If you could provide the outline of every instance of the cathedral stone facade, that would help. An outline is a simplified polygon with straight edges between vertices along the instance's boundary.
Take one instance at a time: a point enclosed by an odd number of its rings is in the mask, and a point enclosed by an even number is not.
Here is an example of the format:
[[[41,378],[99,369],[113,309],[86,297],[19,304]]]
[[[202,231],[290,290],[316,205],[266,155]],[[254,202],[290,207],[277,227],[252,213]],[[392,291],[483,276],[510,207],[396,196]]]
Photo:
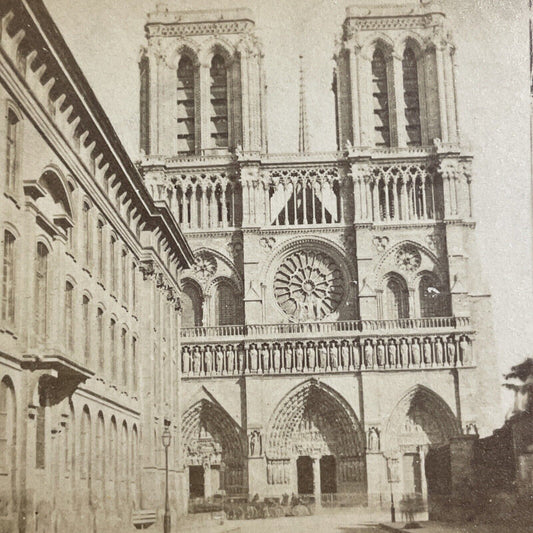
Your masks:
[[[146,26],[147,43],[140,59],[142,176],[155,201],[166,202],[194,250],[196,264],[182,275],[183,305],[182,346],[179,354],[183,445],[177,452],[185,474],[185,499],[208,498],[218,494],[275,497],[293,493],[308,495],[317,502],[379,504],[389,500],[389,493],[433,498],[450,492],[466,472],[464,442],[489,429],[487,413],[496,401],[495,359],[489,296],[481,283],[475,247],[471,196],[472,156],[461,143],[457,110],[453,43],[442,9],[430,2],[398,7],[348,7],[334,73],[338,152],[314,154],[307,149],[305,98],[301,97],[299,153],[275,154],[267,152],[263,55],[249,10],[173,12],[163,9],[150,14]]]

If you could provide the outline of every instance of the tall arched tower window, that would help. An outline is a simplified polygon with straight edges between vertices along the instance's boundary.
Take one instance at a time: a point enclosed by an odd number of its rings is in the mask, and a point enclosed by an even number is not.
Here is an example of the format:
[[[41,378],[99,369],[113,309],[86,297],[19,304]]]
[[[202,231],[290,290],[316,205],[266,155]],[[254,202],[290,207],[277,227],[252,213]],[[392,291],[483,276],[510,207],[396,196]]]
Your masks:
[[[212,147],[217,148],[228,148],[228,101],[227,78],[227,69],[224,58],[219,54],[215,54],[211,60],[210,74],[210,134],[212,141]]]
[[[232,286],[227,282],[222,282],[217,286],[215,298],[215,325],[232,325],[237,323],[237,317],[236,296]]]
[[[388,93],[387,64],[382,50],[378,48],[374,51],[371,64],[372,76],[373,110],[374,110],[374,141],[376,146],[390,146],[389,100]]]
[[[419,91],[418,82],[418,73],[416,57],[412,48],[407,47],[404,52],[402,61],[405,111],[407,140],[407,144],[411,146],[422,145],[421,131]]]
[[[182,327],[192,327],[201,326],[203,317],[202,308],[202,298],[199,290],[195,287],[191,285],[186,285],[183,290],[182,307],[183,307],[182,318]]]
[[[392,276],[387,282],[385,289],[385,318],[393,320],[407,318],[409,317],[409,301],[407,288],[404,281]]]
[[[190,57],[183,55],[179,62],[177,72],[177,125],[178,131],[177,135],[178,153],[187,154],[192,154],[195,150],[195,102],[194,98],[195,90],[195,79],[194,66]]]

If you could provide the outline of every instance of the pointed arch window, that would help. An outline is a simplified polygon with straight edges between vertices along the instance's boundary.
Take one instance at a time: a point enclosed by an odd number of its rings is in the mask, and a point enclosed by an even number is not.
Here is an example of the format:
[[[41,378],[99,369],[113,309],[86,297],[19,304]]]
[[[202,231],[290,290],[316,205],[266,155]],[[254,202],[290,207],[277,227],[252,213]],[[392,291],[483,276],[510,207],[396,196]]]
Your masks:
[[[409,297],[407,287],[404,281],[395,277],[390,277],[387,282],[385,289],[385,319],[395,320],[409,317]]]
[[[0,473],[11,477],[15,469],[16,421],[16,408],[14,391],[10,380],[6,377],[0,383]]]
[[[104,352],[103,354],[104,346],[104,331],[103,324],[104,316],[103,318],[104,313],[103,309],[99,307],[97,310],[96,324],[97,328],[98,356],[98,367],[99,371],[103,371],[104,367]]]
[[[97,238],[98,262],[97,267],[98,271],[98,275],[102,280],[104,271],[104,249],[103,238],[104,224],[102,220],[98,220],[97,225]]]
[[[177,131],[178,153],[185,154],[193,154],[195,150],[195,74],[193,62],[187,55],[183,55],[179,62],[177,72]]]
[[[444,312],[444,305],[443,295],[439,286],[435,279],[430,275],[425,275],[420,279],[419,288],[419,299],[420,315],[422,318],[443,316]]]
[[[87,484],[89,483],[91,472],[91,439],[90,416],[86,407],[82,414],[80,441],[80,475],[81,479],[87,480]]]
[[[121,332],[121,366],[122,364],[121,373],[121,382],[124,387],[127,383],[127,373],[128,375],[127,368],[127,331],[124,327]]]
[[[2,283],[2,321],[9,325],[13,325],[15,321],[15,241],[15,237],[10,231],[4,231],[4,237],[3,260]]]
[[[113,236],[111,236],[109,250],[109,264],[110,274],[111,290],[114,295],[117,289],[117,276],[115,263],[115,259],[116,247],[117,239]]]
[[[100,483],[104,480],[105,466],[105,440],[104,421],[103,414],[100,412],[97,419],[96,431],[95,440],[95,467],[96,477]]]
[[[74,342],[73,327],[73,293],[74,289],[73,284],[67,281],[65,285],[65,323],[66,345],[67,351],[72,354]]]
[[[90,266],[91,258],[91,244],[92,246],[91,238],[90,215],[90,205],[86,202],[84,202],[82,212],[83,210],[83,224],[82,228],[85,248],[84,254],[85,264],[88,268]]]
[[[117,435],[117,425],[114,416],[111,420],[111,428],[110,435],[109,452],[110,456],[109,461],[109,471],[107,475],[110,480],[115,481],[117,477],[118,448]]]
[[[222,282],[217,286],[215,298],[215,325],[232,325],[237,323],[237,299],[233,287],[227,282]]]
[[[210,74],[210,134],[212,141],[213,148],[228,148],[228,100],[227,77],[227,67],[224,58],[219,54],[215,54],[211,60]]]
[[[111,371],[111,376],[114,381],[116,380],[117,367],[116,354],[116,349],[115,345],[116,341],[116,321],[112,318],[110,321],[110,336],[109,341],[110,349]]]
[[[137,351],[137,338],[134,336],[132,336],[131,345],[132,354],[131,361],[131,379],[132,389],[135,393],[137,390]]]
[[[16,187],[18,156],[18,133],[20,120],[15,112],[11,109],[9,109],[7,119],[6,139],[7,143],[6,150],[6,186],[7,190],[14,191]]]
[[[407,143],[410,146],[418,146],[422,144],[421,132],[420,109],[417,60],[414,52],[411,47],[407,47],[404,52],[402,62],[405,112],[406,123]]]
[[[35,331],[38,342],[43,342],[47,329],[47,288],[48,262],[49,250],[44,244],[39,242],[37,245],[36,266],[35,297]]]
[[[89,306],[90,300],[85,294],[82,299],[82,327],[83,348],[84,360],[86,364],[89,362],[90,356],[90,335],[89,312]]]
[[[388,89],[387,62],[381,49],[377,48],[374,52],[371,64],[374,122],[374,141],[376,146],[390,146],[389,100]]]

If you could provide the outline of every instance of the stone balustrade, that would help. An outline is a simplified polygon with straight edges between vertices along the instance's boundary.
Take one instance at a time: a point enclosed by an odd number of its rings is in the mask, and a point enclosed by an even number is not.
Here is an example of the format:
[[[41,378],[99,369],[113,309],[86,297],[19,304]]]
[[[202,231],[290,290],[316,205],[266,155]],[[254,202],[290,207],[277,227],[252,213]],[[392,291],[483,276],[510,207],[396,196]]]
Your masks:
[[[295,337],[299,337],[303,334],[310,338],[336,336],[341,333],[363,334],[367,332],[399,332],[422,329],[443,330],[453,330],[457,328],[469,328],[470,321],[468,317],[432,317],[428,318],[411,318],[391,320],[358,320],[327,322],[302,322],[267,324],[230,325],[220,326],[201,326],[181,329],[182,344],[216,341],[221,337],[235,342],[244,338],[252,340],[270,340],[274,336],[289,339]]]
[[[335,334],[326,340],[323,330],[317,338],[306,340],[288,340],[278,331],[277,341],[263,341],[253,338],[234,342],[227,338],[221,338],[217,341],[183,345],[182,350],[182,372],[184,377],[203,377],[230,376],[246,374],[285,374],[364,371],[371,370],[424,369],[469,366],[474,365],[472,332],[468,331],[466,319],[444,319],[439,330],[439,324],[426,333],[406,331],[394,334],[392,329],[378,330],[378,321],[359,321],[351,323],[364,327],[363,323],[368,322],[377,329],[344,330],[328,331]],[[399,321],[386,321],[385,325],[400,328]],[[343,337],[338,331],[349,331],[350,335]],[[315,326],[322,327],[333,324],[322,323]],[[372,331],[383,331],[377,334],[368,334]],[[290,326],[303,326],[303,324],[293,324]],[[460,321],[459,326],[452,321]]]

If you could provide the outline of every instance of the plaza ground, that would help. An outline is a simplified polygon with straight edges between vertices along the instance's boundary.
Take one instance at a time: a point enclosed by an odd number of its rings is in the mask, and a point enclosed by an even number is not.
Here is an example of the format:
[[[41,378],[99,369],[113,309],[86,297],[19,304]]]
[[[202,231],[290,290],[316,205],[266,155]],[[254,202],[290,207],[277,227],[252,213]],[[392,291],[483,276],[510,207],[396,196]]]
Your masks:
[[[313,531],[317,533],[385,533],[389,531],[427,533],[528,533],[533,530],[533,524],[483,524],[479,523],[453,524],[432,521],[419,523],[421,527],[417,529],[404,529],[405,522],[401,521],[394,524],[383,521],[383,517],[370,514],[366,514],[353,510],[344,510],[331,513],[300,517],[291,517],[249,520],[224,521],[222,524],[205,516],[177,524],[177,531],[184,533],[286,533],[307,533]]]

